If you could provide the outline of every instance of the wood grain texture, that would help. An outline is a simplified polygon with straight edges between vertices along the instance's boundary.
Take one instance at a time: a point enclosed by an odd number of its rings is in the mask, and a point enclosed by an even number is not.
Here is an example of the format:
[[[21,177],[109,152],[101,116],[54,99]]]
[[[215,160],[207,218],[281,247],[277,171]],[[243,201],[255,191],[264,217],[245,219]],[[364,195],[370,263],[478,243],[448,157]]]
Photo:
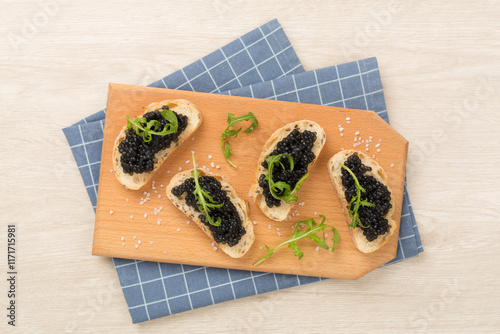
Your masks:
[[[27,0],[19,1],[5,0],[0,11],[0,112],[2,116],[0,151],[0,231],[11,221],[19,224],[19,324],[11,329],[1,320],[1,333],[178,333],[203,332],[234,333],[333,332],[499,332],[500,283],[498,261],[500,230],[498,200],[500,196],[499,164],[500,36],[499,1],[394,1],[389,3],[377,1],[235,1],[123,1],[117,4],[99,1],[58,1],[59,7],[18,45],[12,42],[41,13],[44,1]],[[105,107],[108,82],[146,85],[181,68],[275,17],[279,20],[307,71],[373,56],[378,58],[391,125],[410,142],[407,165],[407,184],[425,249],[419,257],[373,271],[358,281],[332,280],[232,301],[132,326],[116,273],[109,258],[90,256],[95,216],[61,128]],[[0,307],[5,307],[6,280],[0,279]],[[5,233],[0,232],[0,249],[5,249]]]
[[[373,112],[305,104],[133,86],[110,84],[108,97],[93,245],[93,255],[217,267],[336,278],[356,279],[392,260],[396,255],[408,142]],[[344,147],[353,147],[354,137],[366,139],[369,151],[365,151],[365,144],[360,146],[364,153],[374,154],[387,173],[395,204],[394,220],[398,223],[395,233],[386,246],[371,254],[363,254],[355,248],[338,198],[329,178],[327,163],[330,158]],[[220,251],[214,252],[209,238],[194,223],[188,226],[186,216],[166,199],[164,187],[176,172],[192,168],[191,151],[195,151],[199,168],[205,166],[213,172],[223,175],[249,205],[251,219],[258,223],[254,227],[256,238],[254,245],[243,258],[233,259]],[[119,183],[112,171],[113,163],[111,158],[116,138],[126,122],[126,116],[135,117],[143,113],[141,108],[152,103],[171,99],[185,99],[197,106],[203,114],[203,123],[197,131],[169,157],[149,183],[139,190],[128,190]],[[326,133],[325,145],[315,164],[309,171],[310,176],[303,184],[298,194],[299,201],[292,210],[289,221],[277,222],[267,218],[249,196],[249,190],[255,182],[256,165],[265,143],[276,130],[290,123],[304,119],[314,121],[322,126]],[[334,254],[326,251],[315,252],[316,244],[305,241],[299,243],[306,255],[300,261],[289,251],[281,250],[257,268],[252,265],[267,253],[260,245],[277,245],[291,236],[292,227],[301,220],[316,217],[321,214],[327,216],[327,223],[339,230],[340,242]],[[240,116],[252,111],[259,121],[259,126],[250,134],[243,134],[231,141],[232,159],[240,167],[236,170],[226,162],[220,146],[220,137],[227,124],[227,112]],[[327,244],[333,243],[333,233],[328,231]],[[148,192],[151,199],[140,205]],[[220,169],[212,168],[211,164],[221,165]],[[373,137],[373,143],[368,144],[368,137]],[[163,211],[154,214],[161,205]],[[346,117],[350,117],[350,125],[346,121]],[[345,128],[339,132],[339,124]],[[155,180],[155,190],[151,187]]]

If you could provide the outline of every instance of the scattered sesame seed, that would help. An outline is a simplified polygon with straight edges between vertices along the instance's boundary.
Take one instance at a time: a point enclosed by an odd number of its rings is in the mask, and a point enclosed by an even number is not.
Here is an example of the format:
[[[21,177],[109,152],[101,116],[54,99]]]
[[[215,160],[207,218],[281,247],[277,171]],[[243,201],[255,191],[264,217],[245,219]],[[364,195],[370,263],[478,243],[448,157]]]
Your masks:
[[[253,220],[253,224],[256,225],[257,225],[257,221],[255,220]]]
[[[163,196],[160,194],[159,193],[158,198],[161,198]]]
[[[125,240],[123,236],[121,237],[121,241],[124,241]]]
[[[346,117],[346,120],[349,121],[350,119],[350,117]]]
[[[276,230],[279,231],[280,231],[280,228],[277,227]]]
[[[354,137],[354,141],[357,141],[357,137]]]
[[[141,240],[138,240],[138,244],[141,244],[142,243]]]
[[[213,169],[215,167],[215,163],[213,162],[210,163],[210,164]]]
[[[110,169],[110,172],[113,173],[115,171],[112,169]]]
[[[349,124],[352,122],[348,121],[345,123]]]
[[[147,194],[146,190],[144,193],[143,191],[143,195],[147,195]]]
[[[133,236],[134,241],[136,238],[136,236]]]
[[[113,212],[114,211],[110,210],[110,214],[113,214]]]
[[[344,134],[342,133],[340,133],[340,136],[344,136]]]
[[[125,242],[124,243],[123,241],[122,246],[125,246]]]
[[[369,147],[369,144],[366,144],[366,147]]]
[[[130,215],[130,219],[133,219],[133,215]]]
[[[203,165],[203,169],[206,169],[206,165]]]
[[[296,216],[300,216],[300,212],[299,214],[297,211]]]
[[[146,212],[144,215],[144,218],[148,218],[146,217],[148,216]]]
[[[151,241],[148,243],[151,245],[153,245],[153,242]]]
[[[345,150],[343,149],[345,148],[341,148],[341,151]]]
[[[135,246],[136,250],[138,248],[138,244],[136,244]]]
[[[253,196],[252,191],[250,190],[248,195],[251,199]]]
[[[158,192],[157,190],[154,191],[156,195]]]
[[[159,208],[159,212],[160,211],[163,209],[161,205]]]
[[[380,145],[380,143],[377,143],[375,146],[377,149]]]
[[[369,148],[364,149],[367,151],[369,151]]]
[[[380,152],[380,149],[377,149],[377,152]]]
[[[391,163],[390,167],[394,167],[394,163]]]
[[[167,174],[170,174],[172,172],[169,170],[167,170]]]
[[[129,200],[130,199],[126,198],[126,201],[129,202]]]
[[[372,158],[375,159],[375,155],[372,155]]]
[[[216,251],[217,251],[217,247],[213,247],[213,250]]]
[[[195,137],[192,137],[191,140],[195,140]]]
[[[221,167],[218,165],[216,165],[216,169],[220,169]]]
[[[189,164],[190,160],[186,160],[186,162],[184,163]]]
[[[338,124],[339,129],[341,126],[341,124]]]
[[[359,135],[359,133],[361,132],[357,131],[356,130],[355,135]]]
[[[319,246],[317,246],[315,250],[317,253],[319,250]]]
[[[195,154],[195,151],[193,150],[190,151],[192,152],[190,153]]]
[[[328,237],[328,233],[325,233],[325,238]]]
[[[208,155],[208,159],[212,159],[213,158],[212,155]]]
[[[179,171],[182,171],[182,167],[179,167]]]
[[[166,251],[164,251],[163,254],[166,254]]]
[[[276,233],[278,234],[276,235],[281,236],[281,233],[279,232]]]
[[[177,228],[176,231],[178,232],[182,229],[179,228]]]
[[[314,215],[317,216],[317,212],[314,212]]]
[[[261,246],[258,248],[262,250],[263,247]]]
[[[161,222],[159,221],[157,221],[158,226],[160,226]]]
[[[268,227],[270,230],[272,228],[270,224],[269,223]]]
[[[343,132],[341,131],[345,130],[341,127],[339,129],[339,131]]]
[[[159,186],[163,188],[165,186],[162,184]]]
[[[381,140],[383,139],[379,139],[379,142],[383,141]]]

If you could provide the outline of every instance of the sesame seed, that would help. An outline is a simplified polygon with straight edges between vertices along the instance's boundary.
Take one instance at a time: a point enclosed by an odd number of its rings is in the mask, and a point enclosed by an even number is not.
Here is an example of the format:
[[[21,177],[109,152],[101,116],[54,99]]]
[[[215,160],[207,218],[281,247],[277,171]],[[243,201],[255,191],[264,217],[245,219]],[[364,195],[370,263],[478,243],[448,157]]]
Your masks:
[[[121,241],[124,241],[125,240],[123,236],[121,237]]]
[[[187,222],[188,226],[190,223],[189,219]]]
[[[328,233],[325,233],[325,238],[328,237]]]
[[[299,214],[297,211],[296,216],[300,216],[300,212]]]
[[[210,163],[210,164],[213,169],[215,167],[215,163],[213,162]]]
[[[182,229],[179,228],[177,228],[176,231],[178,232]]]
[[[194,141],[195,139],[195,137],[192,137],[191,140]]]
[[[134,241],[136,238],[136,236],[133,236]]]
[[[263,247],[261,246],[258,248],[262,250]]]
[[[357,131],[356,130],[355,135],[359,135],[359,133],[361,132]]]
[[[319,246],[317,246],[315,250],[317,253],[319,250]]]
[[[136,250],[138,248],[138,244],[136,244],[135,246]]]
[[[216,165],[216,169],[220,169],[221,167],[218,165]]]
[[[251,199],[253,196],[252,191],[250,190],[248,195]]]
[[[130,219],[133,219],[133,215],[130,215]]]
[[[339,129],[341,126],[339,123],[338,125]]]
[[[349,121],[350,119],[350,117],[346,117],[346,120]]]
[[[138,240],[138,244],[141,244],[142,243],[141,240]]]
[[[272,228],[271,225],[268,225],[268,228],[271,229]]]
[[[372,155],[372,158],[375,159],[375,155]]]
[[[340,133],[340,136],[344,136],[344,134],[342,133]]]
[[[172,172],[169,170],[167,170],[167,174],[170,174]]]
[[[114,211],[110,210],[110,214],[113,214],[113,212]]]
[[[379,139],[379,142],[383,141],[381,140],[383,139]]]
[[[159,186],[163,188],[165,186],[162,184]]]
[[[159,193],[158,198],[161,198],[163,196],[160,194]]]
[[[349,124],[352,122],[348,121],[345,123]]]
[[[161,205],[159,208],[160,211],[163,209]]]
[[[186,162],[184,163],[189,164],[190,160],[186,160]]]
[[[153,245],[153,242],[151,241],[148,243],[151,245]]]
[[[341,151],[345,150],[343,149],[345,148],[341,148]]]
[[[253,224],[256,225],[257,225],[257,221],[253,220]]]
[[[213,250],[216,251],[217,251],[217,247],[213,247]]]
[[[129,202],[129,200],[130,199],[126,198],[126,201]]]
[[[208,159],[212,159],[212,155],[208,155]]]
[[[377,152],[380,152],[380,149],[377,149]]]
[[[341,127],[339,129],[339,131],[343,132],[341,131],[345,130]]]
[[[144,218],[148,218],[146,217],[148,216],[146,212],[144,215]]]
[[[281,230],[277,227],[276,230],[279,231]]]
[[[147,195],[147,194],[146,190],[143,194],[143,195]]]
[[[182,167],[179,167],[179,171],[182,171]]]
[[[163,254],[166,254],[166,251],[164,251]]]
[[[390,167],[394,167],[394,163],[391,163]]]
[[[366,147],[369,147],[369,144],[366,144]]]
[[[206,169],[206,165],[203,165],[203,169]]]
[[[113,173],[113,169],[110,169],[110,172]]]
[[[377,143],[375,146],[377,149],[380,145],[380,143]]]
[[[195,151],[193,150],[190,151],[192,152],[190,153],[195,154]]]
[[[357,141],[357,137],[354,137],[354,141]]]
[[[369,151],[369,148],[364,149],[367,151]]]
[[[313,212],[315,213],[313,214],[317,216],[317,212]]]
[[[156,195],[158,192],[157,190],[154,191]]]
[[[278,234],[276,235],[281,236],[281,233],[279,232],[276,233]]]
[[[158,226],[160,226],[161,222],[159,221],[157,221]]]
[[[125,242],[124,243],[123,241],[122,246],[125,246]]]

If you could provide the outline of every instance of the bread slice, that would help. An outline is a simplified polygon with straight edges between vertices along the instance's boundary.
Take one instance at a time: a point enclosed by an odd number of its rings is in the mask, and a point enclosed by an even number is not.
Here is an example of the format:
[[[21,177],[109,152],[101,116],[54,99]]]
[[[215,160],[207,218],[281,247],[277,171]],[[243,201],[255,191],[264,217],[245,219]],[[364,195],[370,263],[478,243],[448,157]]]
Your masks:
[[[224,179],[220,176],[202,169],[198,169],[200,176],[211,176],[218,180],[222,186],[222,190],[226,192],[232,203],[234,204],[246,233],[242,236],[238,244],[231,246],[224,244],[220,244],[216,243],[219,249],[220,249],[233,258],[239,258],[245,255],[252,245],[255,239],[253,224],[250,219],[248,209],[245,203],[237,194],[232,186]],[[175,206],[191,219],[215,242],[209,227],[202,223],[200,218],[201,213],[197,212],[194,208],[188,205],[185,201],[186,193],[179,197],[174,196],[171,191],[175,187],[180,185],[187,179],[192,177],[193,168],[190,170],[181,172],[173,176],[169,184],[166,188],[166,195]]]
[[[295,129],[297,129],[301,132],[307,130],[316,132],[317,138],[312,150],[316,157],[309,165],[309,168],[315,163],[326,141],[326,135],[324,129],[318,124],[312,121],[307,120],[303,120],[291,123],[275,131],[265,144],[257,163],[256,178],[256,183],[250,188],[255,202],[266,216],[275,221],[283,221],[288,216],[293,204],[289,204],[282,200],[280,206],[269,208],[266,203],[262,188],[259,185],[259,177],[263,174],[268,174],[268,170],[261,166],[262,163],[276,147],[278,143],[287,136]]]
[[[332,182],[336,190],[338,196],[342,203],[343,210],[347,224],[351,224],[351,218],[348,212],[349,206],[344,194],[346,189],[342,184],[342,176],[340,163],[344,163],[348,157],[355,153],[357,153],[360,159],[363,164],[372,168],[372,170],[364,174],[367,175],[371,175],[380,182],[388,187],[389,192],[391,192],[391,200],[390,202],[392,206],[384,217],[388,221],[390,228],[387,233],[370,242],[366,238],[363,234],[363,229],[359,226],[354,229],[350,227],[350,233],[356,247],[363,253],[370,253],[376,251],[385,244],[393,234],[397,227],[396,223],[392,218],[394,211],[394,199],[393,194],[387,183],[387,176],[385,172],[379,164],[364,153],[353,150],[344,150],[334,155],[328,162],[328,171]]]
[[[167,105],[169,109],[183,115],[188,116],[188,125],[178,137],[177,143],[173,141],[169,147],[157,152],[154,158],[154,167],[151,172],[128,174],[124,172],[121,163],[121,154],[118,149],[118,145],[125,139],[127,127],[124,126],[115,141],[112,157],[114,173],[119,182],[129,189],[135,190],[139,189],[147,183],[157,171],[165,160],[192,134],[199,128],[203,120],[202,114],[196,106],[187,100],[179,99],[174,100],[166,100],[159,102],[154,102],[143,108],[143,114],[152,111],[162,110],[162,106]]]

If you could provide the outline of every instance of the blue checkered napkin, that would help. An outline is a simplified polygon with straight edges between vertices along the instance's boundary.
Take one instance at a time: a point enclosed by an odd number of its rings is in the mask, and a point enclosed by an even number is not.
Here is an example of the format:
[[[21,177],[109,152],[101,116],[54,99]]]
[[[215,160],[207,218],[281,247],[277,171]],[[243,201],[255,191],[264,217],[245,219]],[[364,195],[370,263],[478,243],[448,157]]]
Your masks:
[[[356,109],[373,110],[389,124],[389,121],[376,57],[358,61],[284,77],[268,82],[259,83],[229,91],[222,94],[295,102],[325,105]],[[405,183],[403,198],[398,250],[396,258],[386,264],[396,263],[419,254],[423,249],[420,237],[406,187]]]

